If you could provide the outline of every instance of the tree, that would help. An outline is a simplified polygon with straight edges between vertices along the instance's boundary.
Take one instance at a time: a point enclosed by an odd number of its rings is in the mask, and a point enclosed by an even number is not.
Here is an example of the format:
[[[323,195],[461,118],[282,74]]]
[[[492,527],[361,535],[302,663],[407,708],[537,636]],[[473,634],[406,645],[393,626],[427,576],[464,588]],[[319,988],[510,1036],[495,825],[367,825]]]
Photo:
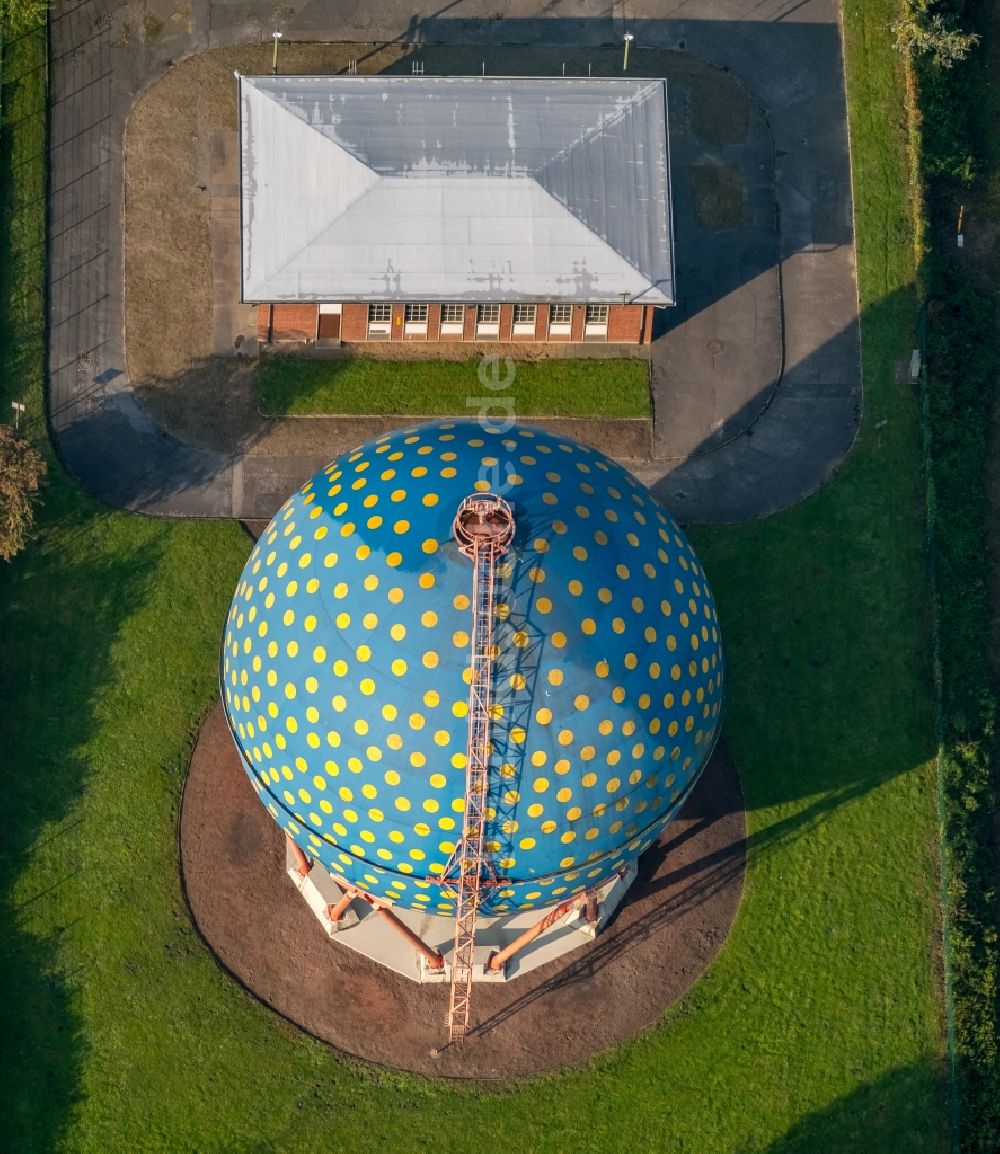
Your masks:
[[[48,0],[0,0],[0,32],[5,28],[15,32],[22,31],[36,26],[41,23],[48,8]]]
[[[0,424],[0,558],[8,562],[24,547],[33,525],[34,500],[47,469],[45,460],[28,442],[17,437],[10,425]]]
[[[966,33],[947,24],[941,14],[931,11],[934,0],[912,0],[907,6],[906,15],[892,26],[896,48],[907,53],[926,55],[939,68],[949,68],[957,61],[964,60],[980,38],[977,33]]]

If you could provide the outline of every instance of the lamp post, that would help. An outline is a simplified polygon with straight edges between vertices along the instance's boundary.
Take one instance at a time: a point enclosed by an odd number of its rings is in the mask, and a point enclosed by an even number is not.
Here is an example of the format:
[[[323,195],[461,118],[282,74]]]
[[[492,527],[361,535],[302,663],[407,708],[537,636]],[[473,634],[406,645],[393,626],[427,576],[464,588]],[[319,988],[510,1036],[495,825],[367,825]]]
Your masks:
[[[272,74],[277,74],[278,44],[283,35],[281,31],[275,31],[272,33],[273,41]]]
[[[624,53],[623,72],[627,70],[630,46],[635,36],[630,32],[626,32],[624,35]]]

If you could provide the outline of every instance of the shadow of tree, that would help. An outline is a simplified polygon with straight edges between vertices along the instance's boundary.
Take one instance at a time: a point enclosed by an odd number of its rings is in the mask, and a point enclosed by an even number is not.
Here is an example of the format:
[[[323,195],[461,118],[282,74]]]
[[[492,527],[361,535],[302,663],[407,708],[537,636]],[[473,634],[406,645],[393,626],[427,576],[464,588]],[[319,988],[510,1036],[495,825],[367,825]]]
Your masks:
[[[947,1134],[928,1129],[927,1101],[942,1101],[947,1096],[947,1073],[940,1063],[925,1062],[892,1070],[878,1081],[861,1085],[848,1094],[799,1122],[781,1138],[767,1147],[767,1154],[882,1154],[890,1149],[912,1152],[948,1149]]]
[[[78,1002],[82,963],[68,972],[64,958],[86,954],[78,939],[88,914],[80,883],[89,853],[80,838],[77,812],[93,767],[86,747],[98,723],[94,711],[104,686],[117,676],[113,648],[118,629],[141,602],[143,587],[157,563],[158,549],[144,546],[128,556],[101,552],[107,515],[96,514],[72,492],[64,478],[56,477],[49,491],[39,539],[26,554],[0,572],[0,616],[5,656],[0,668],[0,712],[7,721],[4,753],[5,807],[0,882],[0,1061],[18,1091],[5,1099],[3,1143],[6,1149],[48,1151],[58,1148],[81,1094],[81,1074],[87,1049]]]

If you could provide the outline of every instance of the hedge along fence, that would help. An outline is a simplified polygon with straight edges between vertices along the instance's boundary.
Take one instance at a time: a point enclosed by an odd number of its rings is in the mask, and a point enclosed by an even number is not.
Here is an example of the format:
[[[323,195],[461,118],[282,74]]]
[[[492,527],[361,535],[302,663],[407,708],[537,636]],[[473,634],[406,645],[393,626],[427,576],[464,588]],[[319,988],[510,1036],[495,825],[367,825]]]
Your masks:
[[[934,585],[940,701],[940,765],[943,785],[947,894],[958,1106],[957,1144],[964,1152],[1000,1150],[1000,1054],[998,1050],[998,862],[995,827],[997,792],[994,755],[997,703],[989,652],[990,592],[987,473],[990,428],[996,401],[996,369],[992,352],[997,295],[976,287],[948,244],[923,256],[920,280],[926,316],[926,389],[929,534]],[[956,200],[975,181],[978,161],[969,113],[970,102],[987,96],[976,90],[974,70],[929,51],[915,53],[913,64],[920,144],[916,159],[930,217],[927,235],[950,237]],[[935,35],[960,32],[969,5],[962,0],[910,3],[908,19],[927,23]],[[975,43],[966,38],[965,48],[975,51]]]
[[[961,1149],[975,1151],[1000,1149],[1000,1068],[997,1045],[997,991],[996,858],[993,826],[996,804],[993,758],[997,707],[988,652],[989,590],[986,528],[989,512],[984,480],[995,371],[990,359],[993,302],[972,287],[950,260],[933,257],[926,261],[928,397],[931,487],[934,500],[934,570],[939,633],[941,707],[941,760],[945,797],[945,830],[950,863],[949,904]]]

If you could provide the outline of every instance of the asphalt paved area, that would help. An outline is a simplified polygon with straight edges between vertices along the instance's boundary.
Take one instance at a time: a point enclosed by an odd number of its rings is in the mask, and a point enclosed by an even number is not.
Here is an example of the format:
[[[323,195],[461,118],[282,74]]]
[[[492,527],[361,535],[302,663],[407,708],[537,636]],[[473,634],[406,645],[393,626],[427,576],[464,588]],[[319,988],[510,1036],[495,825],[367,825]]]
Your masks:
[[[859,338],[840,30],[835,0],[709,0],[605,6],[595,0],[490,0],[458,0],[418,15],[402,0],[370,5],[313,0],[278,10],[257,0],[194,0],[190,6],[162,0],[114,5],[107,0],[55,4],[52,17],[51,276],[50,414],[58,448],[76,477],[111,504],[171,515],[268,517],[285,495],[326,460],[315,454],[314,433],[306,455],[225,457],[185,445],[159,428],[135,399],[125,368],[122,297],[122,151],[126,118],[137,91],[175,61],[211,46],[269,40],[276,18],[286,37],[299,39],[507,44],[599,45],[620,42],[626,27],[635,34],[635,70],[640,73],[642,45],[683,49],[730,72],[750,92],[756,105],[749,148],[765,167],[747,185],[744,228],[713,232],[685,220],[685,191],[678,188],[678,282],[682,300],[654,347],[655,457],[628,463],[686,523],[747,520],[789,506],[817,488],[843,460],[855,437],[861,406]],[[747,166],[750,161],[731,147],[706,159]]]

